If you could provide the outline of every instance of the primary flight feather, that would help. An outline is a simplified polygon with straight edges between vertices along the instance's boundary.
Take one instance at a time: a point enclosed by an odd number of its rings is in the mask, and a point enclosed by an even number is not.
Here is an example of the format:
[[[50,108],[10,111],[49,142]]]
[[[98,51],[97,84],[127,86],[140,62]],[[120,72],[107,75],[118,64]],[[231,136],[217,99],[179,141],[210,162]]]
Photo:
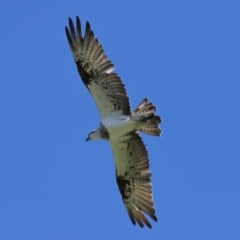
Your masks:
[[[101,45],[91,29],[87,21],[84,36],[82,35],[80,18],[76,17],[76,30],[71,19],[69,17],[69,28],[65,28],[68,41],[79,73],[83,82],[93,97],[96,103],[101,116],[101,120],[99,128],[89,133],[87,140],[105,139],[110,143],[114,155],[116,167],[116,180],[124,203],[130,218],[133,224],[138,223],[141,228],[145,225],[151,228],[151,224],[144,214],[145,213],[150,216],[153,220],[157,221],[152,194],[152,187],[150,179],[151,175],[149,167],[149,162],[148,153],[139,132],[141,132],[155,136],[160,136],[161,132],[159,125],[161,118],[155,115],[156,107],[145,98],[138,106],[135,111],[131,111],[129,100],[125,87],[121,79],[117,74],[112,72],[114,69],[114,65],[107,57]]]

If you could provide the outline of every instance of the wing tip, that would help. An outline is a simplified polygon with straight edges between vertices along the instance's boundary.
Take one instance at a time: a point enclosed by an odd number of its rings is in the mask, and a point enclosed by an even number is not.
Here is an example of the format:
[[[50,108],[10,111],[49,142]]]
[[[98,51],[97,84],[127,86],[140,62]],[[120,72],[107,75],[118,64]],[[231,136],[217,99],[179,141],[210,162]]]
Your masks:
[[[65,26],[65,31],[69,45],[72,51],[73,51],[73,46],[74,48],[72,38],[68,28]]]
[[[91,31],[91,27],[89,21],[86,21],[85,35],[85,36]]]
[[[145,224],[148,228],[152,229],[152,225],[151,224],[146,217],[143,212],[143,211],[137,208],[130,209],[126,204],[125,204],[128,214],[133,225],[136,225],[136,221],[140,227],[143,228],[144,228]],[[156,222],[158,222],[158,220],[155,214],[147,214]]]

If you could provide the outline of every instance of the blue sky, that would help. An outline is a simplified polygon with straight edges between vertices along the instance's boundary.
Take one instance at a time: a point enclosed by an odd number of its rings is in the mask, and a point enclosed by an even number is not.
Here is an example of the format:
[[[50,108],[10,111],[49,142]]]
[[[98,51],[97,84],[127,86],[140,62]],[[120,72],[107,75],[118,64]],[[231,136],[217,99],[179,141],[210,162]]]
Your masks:
[[[83,1],[26,1],[1,1],[0,6],[1,11],[0,20],[1,37],[0,44],[0,175],[0,240],[15,239],[45,239],[180,239],[240,239],[240,146],[239,142],[240,102],[240,34],[239,30],[240,14],[240,1],[186,1],[99,1],[95,0]],[[157,111],[164,121],[161,125],[164,134],[159,138],[144,135],[143,139],[149,151],[152,176],[153,190],[158,223],[152,221],[153,229],[134,227],[127,214],[116,184],[114,161],[109,144],[105,141],[85,142],[88,133],[99,125],[99,115],[93,100],[80,79],[66,38],[64,28],[68,23],[68,17],[74,18],[77,14],[84,24],[88,20],[110,59],[116,66],[115,71],[120,75],[126,86],[133,109],[146,96],[159,107]]]

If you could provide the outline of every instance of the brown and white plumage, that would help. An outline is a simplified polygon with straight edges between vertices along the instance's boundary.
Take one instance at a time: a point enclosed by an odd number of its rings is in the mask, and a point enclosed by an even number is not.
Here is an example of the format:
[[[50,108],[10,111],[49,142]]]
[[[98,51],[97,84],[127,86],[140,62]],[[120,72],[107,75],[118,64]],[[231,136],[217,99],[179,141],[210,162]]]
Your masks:
[[[145,213],[150,216],[153,220],[157,221],[152,195],[152,187],[150,179],[151,175],[149,167],[149,162],[148,153],[144,144],[140,136],[139,131],[155,136],[160,136],[161,130],[158,125],[161,121],[160,117],[155,115],[156,107],[145,98],[132,113],[125,87],[120,78],[116,73],[112,73],[114,66],[107,57],[101,45],[91,29],[88,21],[86,24],[85,36],[82,36],[80,19],[77,16],[76,23],[76,32],[72,21],[69,17],[69,30],[66,26],[66,33],[69,44],[80,75],[84,83],[92,95],[98,107],[101,117],[101,121],[99,129],[92,131],[88,136],[87,140],[104,139],[108,140],[112,148],[116,165],[116,178],[118,186],[131,221],[135,225],[136,221],[142,227],[146,224],[150,229],[152,226],[144,214]]]
[[[153,220],[158,221],[155,212],[154,205],[152,197],[152,188],[151,184],[150,179],[151,174],[149,168],[149,163],[148,154],[145,146],[141,138],[137,132],[131,132],[126,140],[122,141],[116,140],[110,140],[116,163],[116,178],[124,203],[126,207],[131,220],[133,224],[137,221],[140,226],[143,227],[144,223],[151,228],[151,225],[147,219],[142,212],[142,211],[148,214]]]
[[[125,115],[129,115],[131,110],[130,109],[129,99],[126,92],[125,87],[120,78],[116,73],[112,73],[114,66],[105,54],[102,46],[94,35],[93,31],[92,31],[88,22],[86,24],[85,36],[83,38],[81,31],[81,25],[80,20],[77,16],[76,23],[76,33],[75,31],[73,23],[69,17],[69,24],[70,32],[66,26],[66,32],[69,44],[73,54],[80,75],[84,83],[91,93],[97,105],[100,112],[101,117],[103,118],[107,117],[110,113],[114,112],[117,110],[123,110],[117,112],[120,116],[123,112]]]

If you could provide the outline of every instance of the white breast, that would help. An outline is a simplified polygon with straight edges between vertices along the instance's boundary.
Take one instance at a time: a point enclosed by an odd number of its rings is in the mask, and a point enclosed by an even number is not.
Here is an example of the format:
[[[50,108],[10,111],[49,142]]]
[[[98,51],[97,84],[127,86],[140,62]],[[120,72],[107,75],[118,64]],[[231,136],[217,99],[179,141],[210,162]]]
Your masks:
[[[102,123],[106,128],[107,129],[110,136],[110,139],[113,139],[118,138],[124,135],[129,132],[134,130],[135,128],[136,123],[134,122],[130,116],[129,116],[121,115],[123,116],[118,116],[113,118],[109,118],[102,120]]]

